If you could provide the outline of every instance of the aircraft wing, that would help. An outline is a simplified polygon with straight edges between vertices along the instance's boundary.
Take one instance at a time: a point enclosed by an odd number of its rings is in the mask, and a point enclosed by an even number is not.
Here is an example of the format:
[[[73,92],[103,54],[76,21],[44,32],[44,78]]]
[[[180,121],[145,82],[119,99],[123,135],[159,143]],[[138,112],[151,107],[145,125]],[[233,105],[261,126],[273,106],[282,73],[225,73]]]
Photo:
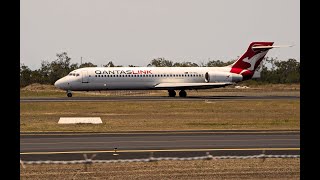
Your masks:
[[[225,87],[225,86],[234,84],[236,83],[228,82],[220,82],[218,83],[159,83],[159,84],[155,86],[155,88],[160,89],[201,89],[214,88]]]

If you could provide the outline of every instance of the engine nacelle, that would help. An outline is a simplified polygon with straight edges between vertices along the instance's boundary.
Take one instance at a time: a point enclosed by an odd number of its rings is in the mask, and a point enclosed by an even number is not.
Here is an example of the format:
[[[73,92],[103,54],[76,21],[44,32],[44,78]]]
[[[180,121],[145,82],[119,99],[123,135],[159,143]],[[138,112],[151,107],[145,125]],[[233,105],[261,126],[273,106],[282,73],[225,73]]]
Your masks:
[[[242,75],[237,74],[228,72],[207,72],[205,75],[205,82],[237,82],[242,81],[243,78]]]

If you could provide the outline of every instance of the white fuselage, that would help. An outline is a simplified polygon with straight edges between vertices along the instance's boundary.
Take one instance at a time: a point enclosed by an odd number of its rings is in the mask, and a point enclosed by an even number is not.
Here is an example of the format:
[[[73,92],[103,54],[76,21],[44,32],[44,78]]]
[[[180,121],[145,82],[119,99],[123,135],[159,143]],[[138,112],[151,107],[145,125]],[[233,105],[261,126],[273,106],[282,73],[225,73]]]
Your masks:
[[[146,90],[155,89],[155,86],[161,83],[206,83],[205,74],[208,72],[214,73],[217,72],[230,73],[230,67],[88,67],[86,68],[81,68],[73,71],[68,75],[58,80],[55,84],[56,87],[66,90],[79,91],[111,90]],[[164,89],[171,89],[169,88],[161,88]]]

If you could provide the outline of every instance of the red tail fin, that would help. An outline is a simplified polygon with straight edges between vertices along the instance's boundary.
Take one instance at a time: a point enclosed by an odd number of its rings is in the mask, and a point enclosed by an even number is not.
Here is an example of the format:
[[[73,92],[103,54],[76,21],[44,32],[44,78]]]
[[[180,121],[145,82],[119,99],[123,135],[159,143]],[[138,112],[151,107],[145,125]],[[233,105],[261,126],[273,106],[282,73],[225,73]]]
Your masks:
[[[269,50],[272,48],[273,42],[252,42],[249,46],[247,50],[236,62],[231,65],[231,70],[230,72],[243,75],[243,80],[244,80],[252,78],[254,72],[261,62]]]

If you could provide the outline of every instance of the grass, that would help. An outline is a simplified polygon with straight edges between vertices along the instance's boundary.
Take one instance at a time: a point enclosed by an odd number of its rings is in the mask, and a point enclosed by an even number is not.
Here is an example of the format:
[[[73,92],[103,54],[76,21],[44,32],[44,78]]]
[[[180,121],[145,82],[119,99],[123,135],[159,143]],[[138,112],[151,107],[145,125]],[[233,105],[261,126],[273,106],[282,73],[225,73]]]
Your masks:
[[[129,180],[138,179],[209,179],[300,179],[300,159],[266,159],[263,163],[261,159],[253,159],[237,160],[227,159],[225,160],[197,160],[185,162],[183,161],[171,161],[149,162],[120,163],[104,164],[94,164],[89,167],[87,172],[84,171],[84,164],[70,165],[50,165],[46,164],[40,165],[26,165],[26,169],[20,168],[20,179],[111,179],[131,179]]]
[[[237,101],[211,101],[211,103],[206,103],[203,101],[190,101],[186,102],[180,101],[163,101],[151,102],[147,101],[125,102],[39,102],[35,103],[24,102],[20,103],[20,132],[40,132],[55,131],[78,132],[104,132],[127,131],[177,130],[230,129],[300,129],[300,100],[239,100]],[[101,117],[103,124],[96,125],[88,124],[62,125],[57,123],[60,117]]]

